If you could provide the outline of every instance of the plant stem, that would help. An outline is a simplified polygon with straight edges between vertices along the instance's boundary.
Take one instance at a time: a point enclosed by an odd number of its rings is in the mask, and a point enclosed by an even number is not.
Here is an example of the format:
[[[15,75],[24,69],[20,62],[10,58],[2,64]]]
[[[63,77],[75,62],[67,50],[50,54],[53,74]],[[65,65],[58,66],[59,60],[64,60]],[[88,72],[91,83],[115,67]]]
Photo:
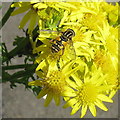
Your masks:
[[[19,69],[28,67],[34,64],[22,64],[20,65],[16,65],[6,66],[2,66],[3,71],[4,70],[8,70]]]
[[[9,18],[12,12],[14,11],[15,7],[11,8],[10,6],[8,10],[0,22],[0,30],[2,28]],[[13,1],[12,5],[14,3]]]

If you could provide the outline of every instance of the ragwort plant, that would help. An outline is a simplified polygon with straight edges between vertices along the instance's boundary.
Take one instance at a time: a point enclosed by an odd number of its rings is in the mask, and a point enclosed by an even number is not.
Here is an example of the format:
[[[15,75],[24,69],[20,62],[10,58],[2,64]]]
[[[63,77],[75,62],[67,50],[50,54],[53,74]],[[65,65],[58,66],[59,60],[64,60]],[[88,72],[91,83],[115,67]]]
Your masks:
[[[67,103],[62,107],[64,108],[71,107],[72,109],[70,114],[73,115],[79,110],[81,111],[80,116],[81,118],[85,116],[88,108],[94,117],[97,115],[96,106],[105,111],[109,109],[104,105],[103,101],[113,103],[112,99],[120,87],[118,72],[118,41],[119,43],[118,34],[119,23],[118,16],[118,11],[119,3],[114,4],[116,5],[110,4],[104,1],[76,2],[40,2],[39,0],[35,1],[33,0],[30,2],[16,2],[11,5],[11,17],[12,16],[26,12],[21,21],[18,27],[26,32],[26,38],[17,37],[16,42],[16,48],[19,48],[20,41],[27,42],[24,46],[24,49],[21,55],[26,55],[25,64],[23,67],[25,71],[32,70],[28,72],[32,75],[20,79],[23,84],[34,92],[37,98],[41,98],[46,95],[47,95],[44,106],[48,106],[52,99],[54,99],[56,105],[59,105],[61,100],[63,100]],[[69,39],[63,33],[71,28],[75,32],[75,36]],[[6,55],[6,49],[5,44],[3,47],[4,52],[3,57],[5,58],[4,62],[8,62],[14,55],[10,57],[7,56],[8,55],[10,56],[10,52]],[[55,53],[51,50],[54,45],[54,49],[54,50],[61,49]],[[32,66],[28,66],[28,61],[32,61]],[[12,83],[20,83],[16,80],[11,83],[13,85]],[[6,71],[4,75],[10,76]],[[58,44],[61,42],[63,49]],[[30,76],[33,80],[34,81],[29,81]],[[37,78],[34,78],[34,73],[36,74]],[[27,29],[25,31],[24,28],[26,25]],[[61,36],[65,37],[67,38],[62,39]],[[8,68],[4,67],[5,71]],[[14,11],[13,8],[17,8]],[[56,44],[58,48],[55,48]],[[16,70],[19,66],[16,66]],[[68,39],[65,41],[63,40]]]

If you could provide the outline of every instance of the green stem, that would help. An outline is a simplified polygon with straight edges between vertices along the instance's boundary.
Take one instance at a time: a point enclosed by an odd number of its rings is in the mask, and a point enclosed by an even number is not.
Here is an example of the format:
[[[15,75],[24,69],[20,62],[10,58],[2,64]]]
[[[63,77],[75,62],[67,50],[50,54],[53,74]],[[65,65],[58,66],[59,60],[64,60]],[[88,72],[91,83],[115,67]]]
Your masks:
[[[38,36],[39,35],[37,31],[39,30],[39,27],[37,25],[36,28],[33,30],[32,35],[29,35],[29,39],[32,47],[34,50],[36,43],[35,45],[34,38],[35,37],[39,37]],[[36,34],[36,32],[37,32],[37,33]],[[36,39],[37,38],[35,38],[35,39]],[[37,35],[37,36],[36,36],[36,35]]]
[[[34,43],[31,35],[30,34],[29,38],[32,48],[33,50],[34,48]]]
[[[20,65],[16,65],[6,66],[2,66],[3,71],[4,70],[8,70],[19,69],[28,67],[34,64],[22,64]]]
[[[8,79],[13,80],[24,77],[27,76],[25,77],[29,76],[28,77],[34,73],[36,71],[34,69],[30,69],[32,70],[23,71],[15,73]]]
[[[9,67],[6,66],[5,65],[2,73],[3,77],[3,81],[2,79],[3,82],[6,81],[4,82],[9,81],[16,81],[18,79],[26,77],[30,77],[33,76],[34,72],[35,73],[36,66],[38,65],[34,64],[28,64],[24,65],[19,65],[7,66]],[[7,74],[9,75],[6,74],[5,70],[11,70],[9,69],[13,70],[11,69],[15,68],[15,66],[19,66],[19,68],[24,67],[25,69],[14,73],[11,75]]]
[[[0,30],[2,28],[9,18],[12,12],[14,11],[15,7],[11,8],[10,6],[8,10],[0,22]],[[13,1],[12,5],[14,3]]]

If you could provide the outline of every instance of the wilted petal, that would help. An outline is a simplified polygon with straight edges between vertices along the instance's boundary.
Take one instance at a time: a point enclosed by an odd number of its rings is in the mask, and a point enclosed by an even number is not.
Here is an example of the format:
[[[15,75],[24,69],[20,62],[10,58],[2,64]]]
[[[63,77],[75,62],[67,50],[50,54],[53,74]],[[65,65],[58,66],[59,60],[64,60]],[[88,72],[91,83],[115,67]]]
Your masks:
[[[27,12],[27,13],[23,18],[20,23],[19,28],[22,29],[30,19],[29,19],[31,15],[31,11]]]
[[[60,105],[60,95],[55,95],[53,96],[56,104],[56,106]]]
[[[48,93],[45,101],[44,106],[47,107],[51,101],[53,97],[53,95],[49,93]]]
[[[28,85],[33,86],[33,85],[36,86],[41,86],[42,85],[40,80],[34,80],[36,81],[32,81],[28,83]]]
[[[40,92],[37,97],[39,99],[45,95],[47,94],[48,90],[45,88],[43,88]]]

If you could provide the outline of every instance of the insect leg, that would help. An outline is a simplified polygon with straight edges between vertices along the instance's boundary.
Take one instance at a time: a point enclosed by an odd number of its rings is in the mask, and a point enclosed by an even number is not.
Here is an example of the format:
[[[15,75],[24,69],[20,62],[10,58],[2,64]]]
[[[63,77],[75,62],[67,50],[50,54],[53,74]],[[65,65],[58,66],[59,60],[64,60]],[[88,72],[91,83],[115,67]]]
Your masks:
[[[62,54],[61,57],[64,53],[64,48],[65,50],[64,44],[62,50]]]

